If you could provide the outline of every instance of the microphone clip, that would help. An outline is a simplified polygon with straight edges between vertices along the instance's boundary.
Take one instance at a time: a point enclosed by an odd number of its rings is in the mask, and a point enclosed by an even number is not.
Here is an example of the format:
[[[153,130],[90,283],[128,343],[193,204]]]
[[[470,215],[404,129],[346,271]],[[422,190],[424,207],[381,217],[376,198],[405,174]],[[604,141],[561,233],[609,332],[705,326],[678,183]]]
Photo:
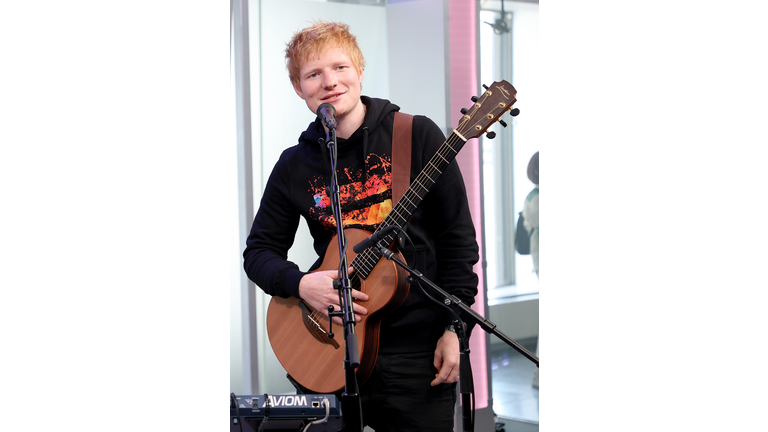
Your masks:
[[[365,250],[376,245],[378,241],[387,236],[391,233],[396,230],[401,230],[398,226],[394,225],[390,225],[376,232],[353,247],[355,253],[359,254]]]

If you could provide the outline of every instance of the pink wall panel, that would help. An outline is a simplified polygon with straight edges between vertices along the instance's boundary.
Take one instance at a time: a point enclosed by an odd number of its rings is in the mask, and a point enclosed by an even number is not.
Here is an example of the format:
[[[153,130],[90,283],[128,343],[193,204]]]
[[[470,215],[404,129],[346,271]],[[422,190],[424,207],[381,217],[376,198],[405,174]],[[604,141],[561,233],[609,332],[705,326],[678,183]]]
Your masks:
[[[474,0],[449,0],[450,76],[451,97],[450,102],[451,126],[455,128],[461,117],[461,109],[472,105],[471,96],[478,95],[478,55],[476,47],[477,41],[477,20]],[[479,277],[479,293],[473,306],[474,310],[483,316],[486,302],[482,288],[484,284],[481,264],[484,259],[482,255],[481,207],[482,188],[481,190],[480,151],[478,139],[470,139],[456,157],[463,174],[466,185],[470,208],[475,225],[478,243],[481,247],[481,258],[474,268]],[[476,400],[476,409],[487,408],[489,399],[489,381],[486,354],[486,334],[481,328],[476,327],[470,340],[471,360]]]

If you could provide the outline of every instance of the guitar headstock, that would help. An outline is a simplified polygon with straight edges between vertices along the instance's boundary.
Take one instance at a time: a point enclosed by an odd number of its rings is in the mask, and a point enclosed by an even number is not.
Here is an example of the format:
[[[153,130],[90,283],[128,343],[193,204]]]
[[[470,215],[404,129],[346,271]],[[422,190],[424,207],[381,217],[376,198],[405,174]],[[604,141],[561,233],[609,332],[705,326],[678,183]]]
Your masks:
[[[510,110],[516,101],[516,91],[514,87],[503,79],[502,81],[493,83],[490,87],[483,85],[486,91],[481,96],[472,98],[474,104],[470,109],[465,108],[461,110],[464,115],[457,126],[456,131],[467,140],[478,137],[484,133],[492,124],[498,121],[503,125],[506,126],[504,122],[500,120],[501,115]]]

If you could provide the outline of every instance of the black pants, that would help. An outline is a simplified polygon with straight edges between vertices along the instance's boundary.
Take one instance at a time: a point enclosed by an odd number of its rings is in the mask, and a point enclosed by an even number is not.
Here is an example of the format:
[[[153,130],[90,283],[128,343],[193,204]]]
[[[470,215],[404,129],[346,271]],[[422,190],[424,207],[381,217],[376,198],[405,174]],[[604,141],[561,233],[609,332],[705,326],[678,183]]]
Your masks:
[[[435,377],[437,371],[433,364],[434,352],[413,354],[379,355],[373,373],[360,388],[364,424],[379,432],[405,432],[409,431],[420,432],[428,431],[441,432],[453,432],[454,422],[454,408],[456,401],[456,384],[443,384],[433,387],[429,384]]]

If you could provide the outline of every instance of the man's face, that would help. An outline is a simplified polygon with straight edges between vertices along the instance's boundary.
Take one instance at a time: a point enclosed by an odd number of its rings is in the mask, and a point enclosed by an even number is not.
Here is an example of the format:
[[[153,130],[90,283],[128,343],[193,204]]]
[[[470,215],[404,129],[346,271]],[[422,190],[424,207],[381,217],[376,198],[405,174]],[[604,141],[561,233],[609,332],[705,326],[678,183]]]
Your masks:
[[[363,72],[356,70],[349,56],[341,48],[334,47],[323,50],[319,57],[311,56],[300,70],[298,86],[294,86],[295,91],[306,103],[311,112],[315,113],[320,105],[327,102],[332,104],[336,110],[337,121],[342,122],[344,117],[354,111],[364,109],[360,99]]]

